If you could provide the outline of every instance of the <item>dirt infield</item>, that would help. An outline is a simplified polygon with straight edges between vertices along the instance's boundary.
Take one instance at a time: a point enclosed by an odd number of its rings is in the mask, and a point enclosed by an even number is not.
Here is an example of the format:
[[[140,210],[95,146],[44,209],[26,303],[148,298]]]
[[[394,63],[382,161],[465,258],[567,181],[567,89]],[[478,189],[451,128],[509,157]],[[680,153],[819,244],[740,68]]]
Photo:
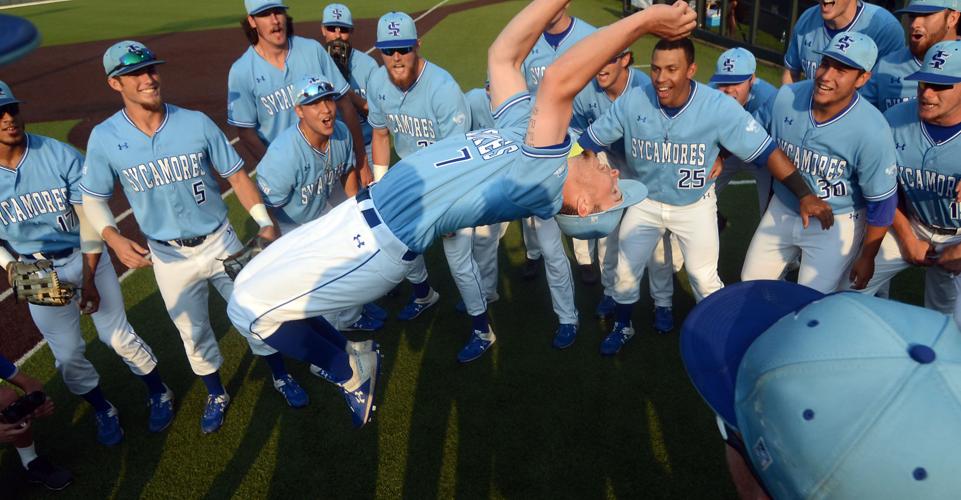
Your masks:
[[[103,40],[95,42],[40,48],[27,57],[0,70],[0,78],[11,86],[19,99],[25,101],[23,112],[26,123],[38,122],[77,119],[81,120],[68,134],[69,143],[84,150],[91,130],[97,124],[119,110],[120,102],[115,92],[107,88],[101,60],[104,49],[118,40]],[[168,62],[161,69],[164,100],[179,106],[202,111],[212,118],[232,139],[237,133],[226,124],[226,83],[230,65],[246,50],[247,42],[239,27],[239,15],[238,26],[233,28],[136,37]],[[18,359],[42,338],[30,318],[26,304],[16,304],[11,296],[0,302],[0,353],[11,359]],[[447,16],[458,12],[506,0],[475,0],[470,2],[440,7],[416,23],[421,37]],[[376,31],[376,19],[355,20],[356,32],[351,43],[362,51],[373,45]],[[321,26],[318,22],[295,23],[296,35],[319,38]],[[141,244],[144,240],[131,216],[119,225],[125,234],[136,234]],[[115,215],[129,208],[124,196],[115,196],[110,202]],[[249,153],[238,143],[237,149],[247,162],[248,169],[255,166]],[[8,286],[4,278],[0,284],[0,293],[7,292]],[[126,269],[113,258],[119,275]],[[416,19],[421,13],[410,13]]]

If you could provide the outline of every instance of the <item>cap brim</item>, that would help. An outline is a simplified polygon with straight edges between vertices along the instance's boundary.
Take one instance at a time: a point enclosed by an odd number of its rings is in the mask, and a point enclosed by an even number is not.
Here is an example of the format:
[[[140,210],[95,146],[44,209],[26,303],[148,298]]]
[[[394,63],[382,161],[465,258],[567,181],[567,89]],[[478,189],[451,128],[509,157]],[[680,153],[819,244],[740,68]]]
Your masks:
[[[164,60],[155,59],[155,60],[146,61],[132,65],[123,67],[115,70],[111,72],[108,76],[113,77],[125,75],[136,71],[144,68],[165,63]]]
[[[22,103],[25,102],[15,98],[0,98],[0,107],[6,106],[12,104]]]
[[[416,45],[417,41],[416,39],[404,39],[400,40],[379,41],[374,44],[377,49],[386,49],[401,48],[412,47]]]
[[[909,5],[901,9],[896,10],[895,14],[909,13],[913,13],[926,14],[934,13],[949,9],[949,7],[929,5],[915,5],[913,6]]]
[[[324,26],[331,26],[340,27],[353,28],[352,24],[340,21],[331,21],[329,22],[322,22],[323,27]]]
[[[319,94],[310,97],[302,101],[296,102],[296,105],[307,105],[328,97],[335,97],[339,94],[335,91],[328,92]]]
[[[0,65],[11,63],[22,57],[39,46],[41,39],[39,32],[31,22],[22,18],[6,15],[0,15],[0,33],[5,33],[0,39]]]
[[[594,239],[606,237],[616,228],[620,221],[626,208],[642,201],[647,197],[648,190],[644,184],[636,180],[620,179],[618,183],[618,187],[622,194],[623,199],[620,203],[604,211],[591,214],[583,217],[576,215],[568,215],[560,214],[554,217],[563,234],[580,239]]]
[[[252,11],[248,12],[248,15],[253,16],[258,14],[267,10],[278,8],[285,10],[288,10],[288,7],[285,5],[277,3],[278,4],[270,4],[258,7]]]
[[[735,406],[736,375],[740,362],[751,343],[781,318],[825,296],[820,292],[804,286],[784,281],[757,280],[737,283],[723,288],[703,300],[689,313],[681,328],[681,355],[688,375],[696,389],[713,410],[731,427],[737,429]]]
[[[736,75],[716,74],[712,76],[708,83],[717,84],[734,84],[741,83],[750,79],[752,75],[751,74],[743,75]]]
[[[863,68],[860,64],[845,56],[840,54],[828,51],[815,51],[815,53],[819,54],[825,57],[828,57],[837,61],[843,64],[856,69],[860,69],[866,71],[870,71],[872,68]]]
[[[928,83],[947,85],[953,85],[961,82],[961,77],[951,76],[948,75],[931,73],[923,71],[919,71],[902,78],[905,80],[913,80]]]

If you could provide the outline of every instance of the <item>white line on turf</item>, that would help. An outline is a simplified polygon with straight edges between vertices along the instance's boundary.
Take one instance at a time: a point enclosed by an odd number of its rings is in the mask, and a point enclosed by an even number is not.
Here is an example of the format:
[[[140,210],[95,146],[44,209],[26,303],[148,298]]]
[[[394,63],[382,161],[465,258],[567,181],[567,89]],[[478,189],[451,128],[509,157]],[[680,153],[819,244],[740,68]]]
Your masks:
[[[415,23],[419,21],[428,15],[441,6],[447,3],[450,0],[443,0],[433,6],[418,17],[414,19]],[[364,52],[369,55],[376,47],[371,47]]]
[[[36,6],[41,5],[49,4],[66,2],[72,0],[42,0],[26,3],[16,4],[4,6],[0,6],[0,10],[12,9],[20,7]]]

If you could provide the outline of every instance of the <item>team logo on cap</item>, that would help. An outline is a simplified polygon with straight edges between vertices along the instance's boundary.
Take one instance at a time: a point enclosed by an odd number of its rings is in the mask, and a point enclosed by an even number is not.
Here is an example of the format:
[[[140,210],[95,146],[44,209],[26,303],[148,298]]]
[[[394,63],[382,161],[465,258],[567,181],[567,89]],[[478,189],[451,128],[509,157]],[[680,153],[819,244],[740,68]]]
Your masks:
[[[950,54],[949,53],[939,49],[932,57],[931,61],[931,65],[933,69],[941,70]]]
[[[338,20],[341,19],[342,15],[343,15],[341,10],[339,8],[335,8],[332,12],[334,18]]]
[[[723,63],[723,69],[724,71],[729,73],[733,72],[734,68],[734,60],[731,58],[725,58],[724,62]]]
[[[843,36],[837,41],[836,46],[841,52],[846,52],[851,45],[855,40],[851,37],[847,35]]]
[[[388,30],[391,36],[399,36],[400,34],[400,23],[396,21],[391,21],[388,25]]]
[[[0,97],[2,97],[6,95],[6,93],[3,88],[0,88]]]

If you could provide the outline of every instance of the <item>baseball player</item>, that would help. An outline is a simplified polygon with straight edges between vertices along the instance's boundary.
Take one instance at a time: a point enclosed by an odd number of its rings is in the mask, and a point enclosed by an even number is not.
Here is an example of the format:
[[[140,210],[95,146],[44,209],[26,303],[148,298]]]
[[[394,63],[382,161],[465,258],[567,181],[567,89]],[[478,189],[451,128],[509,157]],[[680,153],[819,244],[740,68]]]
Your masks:
[[[441,235],[462,228],[507,221],[535,214],[545,219],[561,211],[560,221],[573,237],[593,237],[615,226],[625,207],[643,198],[645,188],[635,181],[618,180],[617,171],[599,163],[592,153],[566,159],[572,144],[567,134],[572,99],[607,60],[649,30],[660,36],[684,36],[695,26],[695,16],[685,3],[651,7],[595,33],[562,56],[545,75],[533,111],[520,66],[541,30],[566,2],[562,0],[536,0],[522,10],[501,33],[488,51],[492,111],[498,128],[449,137],[400,161],[377,183],[324,216],[284,236],[251,261],[238,278],[228,309],[231,321],[245,334],[258,338],[281,351],[325,368],[331,380],[340,383],[357,426],[367,423],[375,396],[379,359],[376,351],[360,355],[345,350],[343,337],[318,315],[362,303],[391,289],[407,275],[414,259]],[[266,286],[266,281],[286,283],[283,288]]]
[[[340,119],[348,126],[354,140],[356,168],[352,174],[351,184],[368,184],[370,179],[361,129],[352,99],[350,86],[322,46],[315,40],[291,35],[287,9],[282,0],[244,0],[248,22],[244,27],[250,46],[231,67],[228,79],[228,123],[237,127],[240,140],[257,160],[263,157],[270,142],[281,132],[295,123],[297,118],[293,110],[293,94],[297,83],[308,76],[322,76],[334,85],[339,95],[337,102]]]
[[[173,419],[173,393],[162,381],[157,368],[157,360],[151,349],[137,334],[127,320],[121,289],[109,255],[102,255],[103,243],[87,221],[81,204],[80,181],[83,157],[72,147],[50,138],[25,132],[19,102],[5,82],[0,82],[0,225],[0,240],[20,256],[20,260],[31,262],[43,259],[51,261],[60,279],[82,287],[81,298],[61,307],[29,304],[31,316],[53,353],[57,367],[69,391],[84,398],[94,408],[98,442],[108,446],[118,444],[123,436],[117,410],[103,395],[98,372],[84,355],[86,344],[80,330],[80,311],[91,315],[100,340],[120,356],[132,372],[143,380],[148,389],[150,414],[148,427],[153,433],[165,429]],[[0,245],[0,265],[6,270],[16,259],[4,247]]]
[[[859,92],[866,99],[877,107],[882,112],[899,103],[914,99],[917,95],[917,81],[904,79],[919,70],[923,59],[928,49],[936,43],[957,38],[957,27],[961,8],[955,0],[914,0],[895,13],[907,13],[909,32],[907,47],[879,58],[871,78]]]
[[[771,132],[781,148],[794,163],[811,190],[830,205],[837,223],[828,231],[804,225],[797,211],[796,196],[782,183],[774,183],[774,196],[757,229],[747,252],[742,271],[742,280],[779,279],[788,264],[800,257],[798,283],[825,293],[847,287],[849,277],[855,288],[863,288],[872,277],[875,258],[887,228],[891,224],[897,203],[894,146],[889,128],[878,110],[860,97],[857,91],[870,77],[870,70],[875,64],[877,48],[867,34],[844,32],[837,34],[826,50],[813,80],[782,87],[775,98]]]
[[[52,463],[48,459],[37,454],[33,435],[32,424],[33,419],[50,416],[54,410],[53,402],[49,398],[25,419],[18,422],[10,422],[0,418],[0,443],[11,443],[16,449],[27,478],[31,483],[42,484],[49,489],[57,491],[66,488],[73,480],[72,473]],[[25,394],[30,394],[38,391],[43,393],[43,387],[41,383],[18,370],[12,362],[0,355],[0,379],[18,388]],[[20,397],[11,389],[0,385],[0,410],[6,409]]]
[[[153,267],[158,287],[170,316],[181,336],[192,370],[204,381],[209,394],[200,425],[205,434],[220,429],[229,399],[218,372],[223,360],[208,317],[208,284],[212,284],[226,300],[234,287],[220,260],[243,248],[229,222],[215,174],[226,179],[261,230],[258,235],[268,241],[276,238],[276,231],[254,184],[243,169],[243,163],[216,125],[206,115],[165,103],[161,95],[161,81],[157,66],[163,62],[139,42],[123,41],[110,46],[102,58],[108,86],[119,94],[125,107],[94,128],[89,139],[80,187],[90,223],[128,268]],[[293,408],[307,405],[307,395],[285,370],[281,354],[250,338],[251,351],[264,358],[271,370],[276,388]],[[147,237],[147,250],[120,233],[107,203],[118,179],[142,233]]]
[[[791,83],[806,79],[813,79],[821,59],[820,52],[824,50],[835,35],[841,32],[857,32],[862,33],[873,39],[878,48],[880,58],[904,48],[904,31],[896,18],[882,7],[859,0],[819,0],[819,4],[811,7],[804,11],[795,23],[784,58],[785,68],[782,77],[782,83]]]
[[[389,12],[379,19],[376,46],[380,52],[384,66],[371,77],[368,89],[369,121],[373,129],[372,154],[376,179],[382,176],[389,162],[391,138],[401,160],[439,140],[470,131],[469,112],[464,96],[457,83],[449,73],[419,55],[419,41],[413,19],[403,12]],[[450,270],[471,320],[472,335],[457,357],[462,364],[478,358],[497,340],[488,322],[487,305],[478,266],[472,255],[473,228],[464,228],[443,238],[443,246]],[[422,257],[418,256],[408,280],[413,284],[414,290],[411,300],[397,316],[401,320],[412,320],[439,300],[439,295],[429,284],[426,266]]]
[[[898,170],[898,181],[903,201],[896,209],[890,233],[883,241],[875,262],[875,274],[864,291],[873,294],[900,271],[913,265],[926,267],[924,303],[926,307],[961,318],[957,303],[958,273],[961,269],[961,218],[955,193],[961,173],[957,160],[961,147],[957,137],[961,127],[961,41],[938,42],[928,50],[922,68],[905,78],[919,83],[918,99],[892,107],[884,114],[893,134]]]
[[[803,203],[802,212],[818,218],[825,227],[833,223],[829,207],[815,197],[800,179],[795,168],[779,150],[760,124],[736,102],[719,92],[692,79],[696,71],[693,44],[688,38],[676,41],[662,40],[655,45],[651,61],[652,85],[630,90],[616,100],[610,110],[590,125],[579,141],[587,150],[607,147],[623,137],[626,158],[632,175],[649,187],[650,198],[627,210],[619,228],[616,280],[614,289],[615,321],[611,332],[601,344],[601,355],[614,355],[635,335],[631,320],[634,303],[639,300],[639,281],[655,247],[667,229],[677,237],[696,300],[700,301],[723,286],[717,272],[719,249],[716,200],[713,183],[717,173],[715,162],[722,147],[741,159],[770,169],[774,177],[788,181]]]
[[[826,295],[796,284],[779,281],[755,281],[733,284],[698,304],[683,323],[681,339],[681,355],[691,382],[717,416],[718,426],[725,441],[729,470],[741,499],[823,498],[828,499],[904,498],[953,499],[961,489],[961,458],[954,445],[961,441],[961,431],[956,425],[959,406],[961,331],[949,317],[927,309],[850,292]]]

